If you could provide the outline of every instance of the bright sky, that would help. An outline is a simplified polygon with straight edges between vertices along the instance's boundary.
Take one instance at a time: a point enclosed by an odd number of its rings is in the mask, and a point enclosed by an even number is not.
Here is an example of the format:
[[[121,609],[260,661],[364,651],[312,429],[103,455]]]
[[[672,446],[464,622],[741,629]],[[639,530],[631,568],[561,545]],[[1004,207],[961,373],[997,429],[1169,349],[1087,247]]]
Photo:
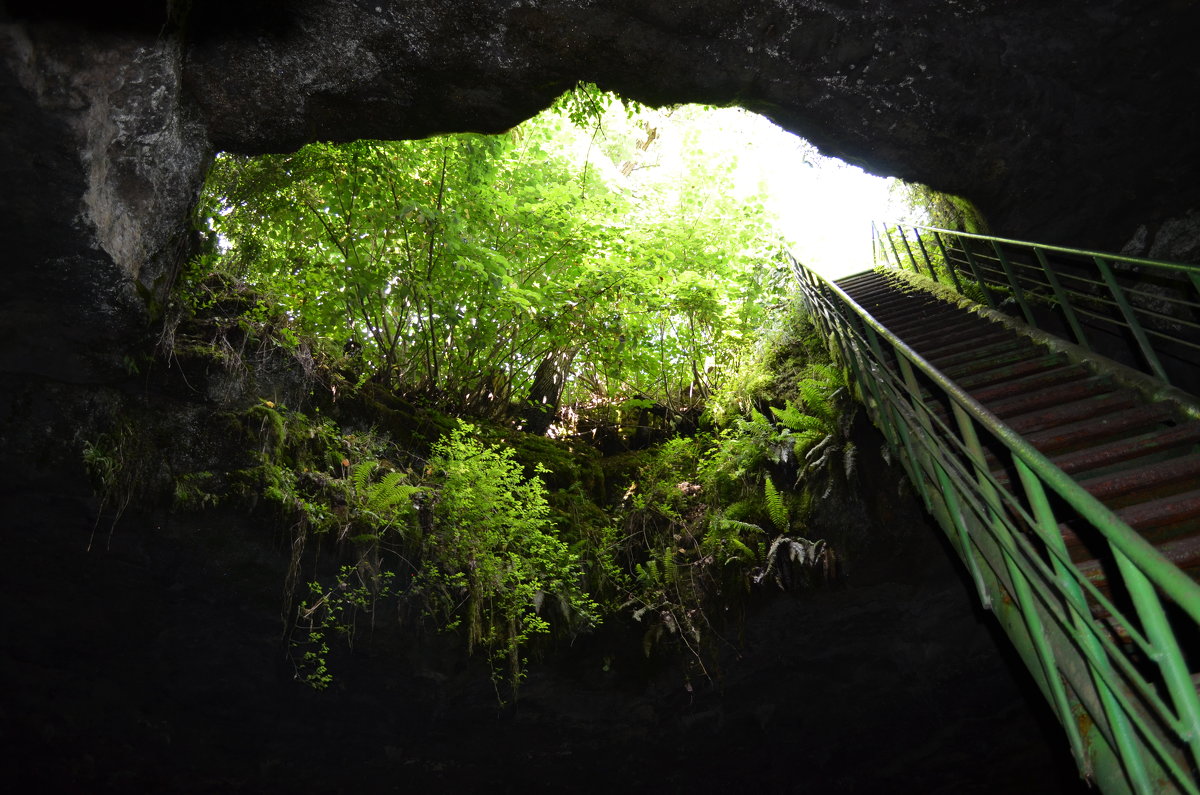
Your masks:
[[[762,116],[737,108],[711,109],[689,106],[678,111],[644,109],[642,118],[661,129],[661,136],[654,142],[652,159],[669,169],[680,168],[681,148],[696,146],[704,153],[736,159],[736,185],[747,196],[766,188],[768,209],[778,215],[780,236],[789,242],[794,257],[831,280],[872,268],[871,221],[900,219],[914,212],[890,190],[893,180],[874,176],[841,161],[821,156],[811,144],[783,130]]]
[[[871,221],[898,219],[911,214],[912,210],[890,190],[892,180],[875,176],[835,159],[821,156],[812,145],[778,127],[764,117],[738,109],[719,109],[712,112],[740,138],[739,174],[747,188],[764,181],[768,190],[768,204],[779,217],[781,235],[790,242],[792,253],[803,263],[831,279],[872,268]]]

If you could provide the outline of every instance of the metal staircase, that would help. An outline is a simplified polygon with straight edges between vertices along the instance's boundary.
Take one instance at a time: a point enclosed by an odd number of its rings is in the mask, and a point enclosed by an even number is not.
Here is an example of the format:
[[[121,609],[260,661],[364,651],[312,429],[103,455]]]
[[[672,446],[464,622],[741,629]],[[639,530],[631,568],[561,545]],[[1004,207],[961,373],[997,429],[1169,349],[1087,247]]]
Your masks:
[[[1191,355],[1199,346],[1200,269],[924,228],[882,226],[876,244],[893,265],[830,283],[796,263],[802,294],[812,316],[832,339],[870,415],[902,462],[928,510],[937,518],[970,572],[984,605],[995,613],[1060,719],[1081,772],[1108,792],[1200,792],[1200,560],[1200,401],[1167,382],[1192,383]],[[1099,348],[1147,371],[1099,355]],[[1073,336],[1073,344],[1034,326]],[[1136,266],[1137,281],[1120,275]]]

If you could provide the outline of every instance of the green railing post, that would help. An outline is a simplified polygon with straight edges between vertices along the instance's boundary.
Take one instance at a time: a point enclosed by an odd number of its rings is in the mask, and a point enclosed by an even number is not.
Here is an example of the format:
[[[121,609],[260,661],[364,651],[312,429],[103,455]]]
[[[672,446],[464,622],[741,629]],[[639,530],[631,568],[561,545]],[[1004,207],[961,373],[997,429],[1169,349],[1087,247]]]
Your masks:
[[[1072,751],[1080,770],[1089,776],[1092,768],[1060,671],[1056,653],[1050,643],[1029,582],[1024,569],[1008,550],[1018,548],[1006,522],[999,495],[991,482],[983,450],[972,417],[956,402],[951,403],[960,436],[975,471],[980,493],[989,513],[988,523],[994,536],[1001,540],[1000,549],[1006,571],[1012,584],[1014,601],[1021,616],[1042,670],[1044,680],[1050,690],[1051,701],[1070,740]]]
[[[896,259],[898,270],[905,270],[903,261],[895,245],[894,239],[886,224],[884,226],[885,236],[888,241]],[[897,225],[897,230],[902,228],[898,225]]]
[[[993,309],[997,308],[997,304],[990,291],[986,281],[983,277],[978,264],[973,253],[970,248],[970,244],[969,239],[959,236],[959,242],[966,258],[973,277],[975,281],[980,288],[981,292],[988,307]]]
[[[938,231],[933,231],[933,236],[942,254],[943,261],[950,275],[957,293],[964,294],[962,286],[957,272],[957,268],[950,257]]]
[[[918,230],[914,229],[918,246],[929,269],[931,274],[936,282],[940,283],[941,281],[937,274],[937,270],[928,252],[923,239]]]
[[[988,590],[978,563],[970,533],[965,521],[957,492],[941,462],[934,460],[939,486],[947,507],[947,511],[957,532],[960,545],[960,553],[967,565],[982,606],[989,611],[993,609],[991,594]]]
[[[1120,550],[1111,549],[1148,638],[1155,648],[1154,660],[1159,666],[1176,711],[1177,730],[1181,738],[1189,747],[1194,765],[1200,765],[1200,700],[1181,650],[1154,587],[1141,571]]]
[[[1028,465],[1015,455],[1013,461],[1033,512],[1038,536],[1046,546],[1057,550],[1058,554],[1051,557],[1060,592],[1074,603],[1073,621],[1091,655],[1098,659],[1107,659],[1102,644],[1096,636],[1096,628],[1085,616],[1090,616],[1090,609],[1078,583],[1064,567],[1063,559],[1069,559],[1069,554],[1054,514],[1040,480]],[[1145,770],[1141,745],[1137,740],[1130,722],[1112,690],[1115,674],[1110,665],[1104,671],[1089,661],[1089,669],[1106,718],[1121,756],[1124,768],[1136,793],[1151,793],[1155,791]]]
[[[912,264],[913,270],[916,273],[921,274],[918,262],[907,239],[907,235],[904,227],[897,225],[902,237],[902,241],[906,250],[909,260]],[[936,272],[930,266],[930,274],[932,279],[937,282]]]
[[[1039,328],[1031,308],[1026,299],[1014,270],[1002,246],[997,242],[993,240],[992,245],[1007,277],[1015,298],[1029,326]]]
[[[1130,329],[1145,360],[1156,376],[1166,383],[1172,383],[1169,378],[1138,319],[1123,290],[1119,285],[1111,268],[1106,260],[1100,256],[1092,257],[1101,273],[1103,279]]]
[[[1072,306],[1069,297],[1063,288],[1057,275],[1048,262],[1043,250],[1039,247],[1034,247],[1035,254],[1054,292],[1058,305],[1061,309],[1078,344],[1086,348],[1090,348],[1089,342]]]

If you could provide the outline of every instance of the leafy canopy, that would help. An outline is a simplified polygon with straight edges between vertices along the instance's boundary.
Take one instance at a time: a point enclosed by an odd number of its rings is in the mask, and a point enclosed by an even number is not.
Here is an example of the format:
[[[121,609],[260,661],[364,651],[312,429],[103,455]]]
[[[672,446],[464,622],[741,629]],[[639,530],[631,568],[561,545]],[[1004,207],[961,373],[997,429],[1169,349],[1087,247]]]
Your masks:
[[[249,284],[258,296],[260,312],[288,334],[322,340],[329,353],[354,352],[362,377],[376,377],[405,392],[433,394],[453,409],[500,417],[525,400],[610,403],[641,395],[674,407],[692,404],[739,360],[783,292],[785,270],[760,191],[744,189],[734,180],[735,156],[711,149],[702,109],[632,110],[610,95],[583,87],[530,121],[502,135],[453,134],[418,141],[312,144],[295,153],[252,158],[222,155],[209,175],[200,220],[214,244],[200,271],[216,270]]]

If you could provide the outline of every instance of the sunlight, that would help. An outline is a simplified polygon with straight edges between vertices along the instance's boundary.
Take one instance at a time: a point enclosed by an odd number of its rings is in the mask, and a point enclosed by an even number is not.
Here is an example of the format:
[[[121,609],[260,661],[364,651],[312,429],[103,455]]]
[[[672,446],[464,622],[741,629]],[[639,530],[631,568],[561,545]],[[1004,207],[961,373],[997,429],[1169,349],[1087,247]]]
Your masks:
[[[696,148],[716,158],[736,160],[735,189],[744,196],[765,195],[766,211],[776,217],[776,229],[796,258],[831,280],[872,268],[871,222],[913,216],[913,209],[892,190],[895,179],[874,176],[841,161],[821,155],[812,144],[780,128],[766,118],[740,108],[704,108],[696,105],[666,110],[643,110],[646,123],[676,130],[684,117],[691,122],[687,135],[660,134],[654,139],[653,166],[670,169],[678,163],[684,149]]]
[[[891,191],[895,180],[876,176],[836,159],[824,156],[806,141],[782,129],[764,117],[739,109],[720,109],[712,113],[730,117],[730,129],[738,129],[740,139],[738,175],[749,185],[766,187],[767,209],[778,217],[778,229],[795,257],[827,278],[833,279],[872,268],[871,222],[911,215],[911,209]]]

